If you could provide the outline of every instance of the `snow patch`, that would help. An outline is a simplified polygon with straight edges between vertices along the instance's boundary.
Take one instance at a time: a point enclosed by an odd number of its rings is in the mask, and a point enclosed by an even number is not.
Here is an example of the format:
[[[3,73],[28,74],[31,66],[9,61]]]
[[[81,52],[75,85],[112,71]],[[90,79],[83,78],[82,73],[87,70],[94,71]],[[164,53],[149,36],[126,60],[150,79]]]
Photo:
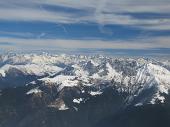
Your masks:
[[[43,92],[39,89],[37,88],[35,88],[30,90],[25,94],[29,95],[30,94],[35,94]]]
[[[157,103],[156,102],[156,101],[160,101],[160,103],[164,103],[165,101],[165,97],[160,95],[161,94],[157,93],[156,94],[153,99],[152,99],[150,103],[153,104]]]
[[[134,105],[136,106],[136,107],[144,105],[142,103],[138,103]]]
[[[103,93],[99,91],[93,92],[95,91],[91,91],[90,94],[90,95],[94,96],[102,94]]]
[[[3,78],[4,76],[5,78],[6,74],[4,70],[0,70],[0,74]]]
[[[69,109],[65,104],[64,102],[58,109],[59,110],[68,110]]]
[[[77,99],[73,99],[73,102],[76,103],[80,104],[82,100],[83,102],[83,99],[81,98]]]

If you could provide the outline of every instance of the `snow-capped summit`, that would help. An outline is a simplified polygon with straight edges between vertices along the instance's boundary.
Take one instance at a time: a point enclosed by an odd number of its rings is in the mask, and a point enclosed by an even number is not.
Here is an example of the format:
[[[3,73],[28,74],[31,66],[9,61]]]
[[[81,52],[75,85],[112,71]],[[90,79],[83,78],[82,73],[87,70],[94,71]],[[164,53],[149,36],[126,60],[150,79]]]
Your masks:
[[[117,59],[109,57],[99,56],[65,55],[57,55],[43,54],[39,55],[33,54],[21,54],[19,55],[4,55],[0,57],[0,88],[11,87],[16,87],[15,84],[27,85],[32,83],[33,81],[35,85],[37,82],[41,84],[57,86],[58,91],[62,91],[63,88],[68,87],[79,87],[81,90],[85,87],[90,87],[88,93],[102,93],[108,87],[112,87],[117,91],[123,93],[128,93],[129,96],[127,97],[128,103],[141,104],[153,104],[157,102],[164,103],[165,101],[163,94],[168,94],[170,89],[170,71],[164,61],[156,62],[152,60],[140,58],[141,59],[129,59],[123,58]],[[146,96],[146,91],[151,91],[147,94]]]

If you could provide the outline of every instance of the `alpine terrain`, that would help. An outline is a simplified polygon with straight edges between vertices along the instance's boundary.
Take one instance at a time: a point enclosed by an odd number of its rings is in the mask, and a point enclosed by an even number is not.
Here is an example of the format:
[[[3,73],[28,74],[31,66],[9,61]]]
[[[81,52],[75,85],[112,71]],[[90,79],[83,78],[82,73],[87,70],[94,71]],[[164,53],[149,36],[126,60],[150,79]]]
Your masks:
[[[170,61],[170,60],[158,59],[134,58],[117,58],[106,56],[97,55],[93,56],[83,55],[57,55],[44,53],[42,54],[8,54],[0,56],[0,127],[170,127]]]

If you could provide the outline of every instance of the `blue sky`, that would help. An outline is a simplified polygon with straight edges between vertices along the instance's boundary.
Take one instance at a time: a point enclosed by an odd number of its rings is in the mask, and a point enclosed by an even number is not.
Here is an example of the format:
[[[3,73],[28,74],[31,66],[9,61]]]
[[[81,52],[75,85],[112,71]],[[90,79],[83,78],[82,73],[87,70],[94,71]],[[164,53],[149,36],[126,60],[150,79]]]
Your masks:
[[[23,0],[0,0],[0,52],[15,51],[34,51],[38,50],[66,52],[74,52],[85,53],[83,52],[122,55],[129,55],[134,56],[138,55],[149,56],[170,56],[170,0],[114,0],[92,0],[81,1],[79,0],[31,0],[27,1]]]

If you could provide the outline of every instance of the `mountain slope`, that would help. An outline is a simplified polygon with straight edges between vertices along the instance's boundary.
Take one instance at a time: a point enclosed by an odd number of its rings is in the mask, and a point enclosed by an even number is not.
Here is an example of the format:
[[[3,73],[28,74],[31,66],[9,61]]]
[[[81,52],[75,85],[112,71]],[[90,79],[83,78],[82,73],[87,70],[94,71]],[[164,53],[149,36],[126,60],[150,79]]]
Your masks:
[[[110,126],[115,125],[119,127],[123,126],[127,124],[128,127],[135,126],[142,121],[144,121],[144,126],[151,121],[150,127],[157,125],[153,123],[153,119],[158,119],[160,119],[159,114],[156,117],[154,113],[159,113],[164,118],[168,117],[170,102],[170,97],[169,93],[170,89],[170,72],[167,61],[148,59],[140,58],[136,59],[126,58],[115,58],[103,56],[60,55],[40,54],[41,55],[32,54],[9,54],[0,56],[0,127],[28,127],[28,125],[35,127],[39,126],[46,127],[54,127],[58,126],[63,127],[83,127],[103,126],[105,125]],[[131,118],[135,118],[134,124],[129,123]],[[149,115],[152,119],[148,117],[148,112],[154,112]],[[169,125],[166,118],[165,120],[165,124]],[[161,114],[162,110],[166,113]],[[125,121],[125,124],[120,121]]]
[[[138,105],[144,103],[150,103],[154,104],[157,100],[164,104],[165,98],[160,94],[168,94],[170,87],[170,71],[165,68],[159,63],[155,63],[155,61],[143,59],[116,59],[107,57],[99,56],[78,56],[56,55],[52,55],[44,54],[40,55],[30,54],[22,54],[20,55],[13,55],[1,56],[1,62],[0,73],[1,77],[0,79],[1,83],[0,87],[3,88],[10,86],[15,87],[15,84],[26,85],[31,84],[34,80],[34,83],[39,82],[46,85],[53,85],[58,87],[58,91],[60,91],[65,87],[71,87],[76,86],[82,88],[86,86],[90,86],[95,91],[88,91],[91,92],[101,92],[109,86],[111,86],[120,92],[124,92],[129,93],[128,103],[134,102]],[[145,91],[151,91],[146,97],[145,95]],[[17,83],[9,84],[13,81]],[[135,99],[138,98],[138,101]]]

